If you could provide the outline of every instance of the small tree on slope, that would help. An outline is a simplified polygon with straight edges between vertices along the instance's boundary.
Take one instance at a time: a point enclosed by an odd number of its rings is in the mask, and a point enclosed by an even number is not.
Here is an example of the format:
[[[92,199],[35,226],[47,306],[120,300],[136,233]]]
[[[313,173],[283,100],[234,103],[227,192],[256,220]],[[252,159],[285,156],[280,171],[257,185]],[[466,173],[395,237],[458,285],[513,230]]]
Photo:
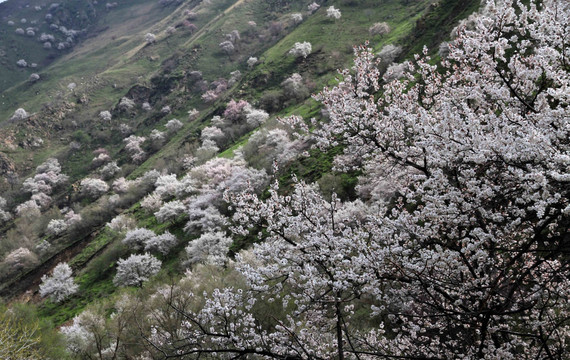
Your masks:
[[[63,301],[78,291],[79,286],[75,284],[72,275],[72,271],[70,267],[67,263],[60,263],[54,268],[51,278],[46,275],[42,276],[42,283],[39,289],[40,295],[44,297],[48,296],[53,301],[58,303]]]

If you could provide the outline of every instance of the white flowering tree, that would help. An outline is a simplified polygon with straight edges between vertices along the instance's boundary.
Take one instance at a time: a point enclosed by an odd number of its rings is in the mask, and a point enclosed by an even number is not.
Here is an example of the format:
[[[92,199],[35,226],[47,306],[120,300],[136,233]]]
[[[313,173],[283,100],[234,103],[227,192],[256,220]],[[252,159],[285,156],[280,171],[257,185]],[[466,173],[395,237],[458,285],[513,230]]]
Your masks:
[[[154,213],[157,220],[162,223],[164,222],[177,220],[176,219],[185,212],[186,206],[181,201],[177,200],[173,200],[164,204],[158,211]]]
[[[310,42],[305,42],[299,43],[301,42],[296,42],[293,47],[288,53],[296,57],[301,57],[306,58],[312,51],[312,46]]]
[[[142,143],[146,141],[145,137],[136,136],[132,135],[122,141],[126,142],[125,143],[125,150],[130,154],[131,158],[135,163],[139,163],[143,161],[146,156],[146,152],[141,148]]]
[[[105,181],[99,179],[93,178],[84,178],[80,183],[81,189],[81,193],[86,196],[93,198],[98,198],[109,190],[109,187]]]
[[[99,118],[104,121],[109,122],[110,122],[112,118],[112,114],[109,111],[105,110],[106,111],[101,111],[99,114]]]
[[[118,287],[125,286],[136,286],[140,287],[145,282],[160,271],[162,262],[151,255],[147,253],[140,255],[134,254],[126,259],[120,259],[117,263],[117,273],[113,280],[113,284]]]
[[[136,229],[130,230],[126,233],[125,237],[122,241],[123,244],[134,250],[138,250],[144,247],[147,242],[151,239],[157,235],[151,230],[144,228],[134,228]]]
[[[147,33],[146,35],[145,33],[144,39],[147,44],[154,44],[157,40],[156,41],[156,36],[152,33]]]
[[[191,265],[199,262],[203,262],[214,265],[222,266],[227,260],[227,254],[232,243],[232,239],[223,232],[218,231],[216,232],[207,232],[203,234],[197,239],[192,241],[185,249],[187,254],[188,260],[186,261],[186,265]]]
[[[166,230],[163,234],[157,235],[149,239],[145,243],[145,248],[144,246],[145,251],[155,252],[159,252],[165,255],[169,253],[178,243],[177,237]]]
[[[371,188],[371,197],[352,202],[324,199],[315,187],[297,181],[293,192],[283,196],[274,184],[266,201],[247,193],[233,197],[237,233],[260,232],[265,241],[254,247],[254,257],[239,257],[236,266],[247,281],[247,290],[228,287],[212,291],[199,308],[185,310],[179,331],[184,341],[146,339],[168,356],[180,355],[197,358],[219,353],[236,358],[250,356],[287,359],[367,359],[378,358],[427,359],[561,359],[568,353],[570,328],[570,264],[568,260],[570,213],[570,143],[569,50],[565,43],[570,16],[570,4],[553,0],[527,6],[507,0],[498,4],[490,2],[474,20],[473,30],[461,29],[442,65],[432,65],[425,54],[408,63],[409,76],[383,84],[370,49],[359,48],[353,71],[343,71],[340,85],[323,91],[316,98],[324,103],[331,119],[313,132],[318,145],[324,149],[343,144],[344,152],[336,161],[337,169],[362,169],[362,181]],[[262,304],[275,303],[271,320],[255,311]]]
[[[47,275],[42,276],[42,283],[39,288],[39,292],[42,297],[48,297],[53,301],[58,303],[63,301],[78,291],[79,286],[75,284],[72,275],[72,271],[70,267],[67,263],[59,263],[53,270],[52,276],[48,277]]]

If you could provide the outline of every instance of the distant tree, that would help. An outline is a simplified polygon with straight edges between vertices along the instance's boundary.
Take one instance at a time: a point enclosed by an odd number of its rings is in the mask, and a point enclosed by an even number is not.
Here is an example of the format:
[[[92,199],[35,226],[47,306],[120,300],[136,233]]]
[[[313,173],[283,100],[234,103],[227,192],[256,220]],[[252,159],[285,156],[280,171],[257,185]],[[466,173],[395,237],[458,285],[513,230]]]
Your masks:
[[[389,25],[385,22],[374,23],[369,29],[369,33],[373,36],[376,35],[383,35],[388,34],[391,30]]]
[[[35,246],[34,251],[37,254],[41,257],[46,256],[50,251],[52,246],[50,242],[44,239],[44,240],[41,241]]]
[[[126,259],[120,259],[117,263],[117,273],[113,280],[113,284],[116,286],[135,286],[139,287],[159,272],[162,264],[160,260],[147,253],[148,254],[138,255],[134,254]]]
[[[102,165],[111,161],[111,156],[106,153],[101,153],[96,156],[96,157],[92,159],[92,164],[94,167],[98,167]]]
[[[16,121],[23,120],[29,117],[29,114],[22,108],[18,108],[14,113],[10,119],[12,121]]]
[[[182,25],[183,23],[184,28],[192,34],[193,33],[197,30],[198,30],[198,27],[194,24],[190,22],[187,20],[183,20]]]
[[[53,302],[60,303],[78,291],[79,286],[75,284],[72,275],[72,271],[70,267],[67,263],[59,263],[54,269],[50,278],[46,275],[42,276],[42,283],[39,288],[39,292],[42,297],[49,297]]]
[[[292,141],[289,137],[287,131],[280,129],[273,129],[269,130],[261,130],[254,133],[249,139],[248,143],[244,146],[242,151],[244,158],[251,167],[260,168],[270,171],[276,162],[279,167],[283,166],[297,157],[301,151],[302,147],[302,141]]]
[[[236,123],[242,121],[245,115],[245,110],[249,105],[248,101],[242,100],[236,101],[232,99],[227,103],[226,108],[223,114],[224,118],[231,123]]]
[[[320,5],[315,2],[312,3],[308,5],[308,9],[311,14],[313,13],[320,8]]]
[[[204,207],[203,204],[197,204],[192,201],[187,211],[189,219],[184,228],[184,231],[191,234],[213,232],[221,231],[222,227],[228,224],[228,219],[220,213],[216,207],[210,204]]]
[[[175,195],[179,184],[176,174],[168,174],[166,175],[160,175],[157,179],[155,183],[155,193],[160,195],[161,197],[166,199]]]
[[[218,99],[218,95],[215,91],[211,90],[208,90],[201,96],[202,100],[206,103],[211,103]]]
[[[202,143],[200,147],[196,150],[196,157],[201,161],[205,161],[211,158],[216,154],[218,153],[220,149],[217,145],[215,141],[207,139],[207,140],[202,141]]]
[[[27,248],[21,247],[10,252],[5,258],[3,262],[7,267],[9,272],[12,273],[17,272],[30,267],[37,264],[38,260],[37,256],[31,251]]]
[[[154,214],[157,220],[161,223],[174,220],[184,213],[187,207],[180,200],[174,200],[163,204],[159,211],[155,212]]]
[[[100,119],[102,119],[104,121],[110,122],[112,118],[112,116],[110,112],[108,111],[101,111],[99,114]]]
[[[134,101],[133,100],[126,97],[122,97],[118,105],[119,110],[124,111],[128,111],[133,109],[136,105]]]
[[[258,62],[258,58],[254,57],[249,57],[247,61],[247,65],[249,68],[253,68]]]
[[[407,64],[405,63],[396,64],[398,63],[392,63],[386,70],[385,74],[383,75],[383,79],[387,82],[389,82],[396,79],[400,79],[404,77],[407,68]]]
[[[185,248],[188,259],[185,263],[188,267],[199,262],[202,262],[214,265],[223,266],[226,262],[229,248],[232,243],[232,239],[223,232],[219,231],[217,232],[208,232],[201,235],[198,239],[194,240]]]
[[[124,136],[131,135],[133,132],[133,130],[129,124],[121,123],[123,124],[119,124],[119,132]]]
[[[219,46],[221,49],[221,50],[225,52],[228,57],[235,51],[235,47],[233,43],[231,41],[227,40],[228,41],[223,41],[223,42],[219,44]]]
[[[197,13],[190,11],[192,10],[186,9],[183,13],[185,17],[189,20],[193,20],[197,19],[198,15]]]
[[[65,220],[59,219],[52,219],[48,224],[46,230],[46,232],[50,235],[59,235],[68,229],[68,225]]]
[[[195,108],[188,111],[188,119],[189,121],[193,121],[197,119],[199,115],[199,111]]]
[[[221,144],[225,139],[225,135],[223,131],[219,128],[214,126],[209,126],[211,127],[206,127],[202,130],[201,135],[201,139],[202,141],[209,140],[215,141],[217,144]]]
[[[81,180],[80,184],[81,188],[81,193],[88,197],[94,198],[98,198],[109,190],[109,187],[105,181],[99,179],[93,178],[86,178]]]
[[[40,216],[41,212],[40,206],[38,205],[36,201],[32,200],[29,200],[19,205],[15,208],[15,211],[18,216],[31,218],[35,217]]]
[[[227,34],[225,34],[226,39],[235,45],[235,44],[241,40],[240,34],[238,30],[234,30]]]
[[[113,181],[112,186],[114,192],[118,194],[122,194],[127,192],[133,184],[133,182],[128,180],[123,177],[120,177]]]
[[[299,73],[295,73],[291,75],[291,76],[284,80],[281,84],[285,98],[289,99],[293,99],[297,101],[303,100],[309,96],[309,91],[305,85],[302,77]]]
[[[107,227],[114,231],[121,232],[125,232],[135,228],[136,226],[136,220],[126,215],[122,214],[121,214],[113,218],[110,222],[106,224]]]
[[[142,105],[142,109],[145,111],[151,111],[152,109],[151,105],[149,104],[151,103],[145,102]]]
[[[284,27],[282,22],[278,21],[273,21],[269,26],[269,31],[272,36],[276,37],[280,35],[283,31]]]
[[[42,42],[47,42],[45,41],[53,42],[55,41],[55,37],[54,36],[50,34],[42,33],[39,38],[39,41]]]
[[[156,37],[155,35],[151,33],[147,33],[144,38],[147,44],[154,44],[156,41]]]
[[[131,157],[131,158],[135,163],[139,163],[143,161],[146,156],[145,151],[141,148],[141,144],[146,140],[146,138],[132,135],[122,141],[126,142],[125,148]]]
[[[33,83],[38,81],[40,80],[40,76],[36,73],[32,73],[29,78],[29,81]]]
[[[141,207],[149,212],[153,212],[157,211],[161,208],[163,204],[162,197],[157,193],[152,193],[143,198],[141,202]]]
[[[66,212],[62,211],[64,214],[64,219],[67,225],[71,226],[78,223],[82,220],[82,218],[81,214],[77,213],[75,213],[73,209],[70,209],[68,207]]]
[[[296,57],[301,57],[306,58],[312,51],[312,47],[310,42],[306,42],[300,43],[301,42],[296,42],[293,47],[293,48],[287,53]]]
[[[40,208],[44,210],[48,208],[51,203],[52,200],[50,196],[45,194],[41,192],[37,192],[39,193],[36,193],[31,196],[31,200],[36,202]]]
[[[149,137],[151,141],[153,147],[157,150],[161,148],[163,146],[166,139],[165,132],[161,131],[157,129],[153,129],[150,134]]]
[[[122,241],[122,243],[131,249],[135,250],[139,250],[143,248],[148,241],[157,235],[151,230],[144,228],[134,228],[136,229],[130,230],[126,233],[125,237]]]
[[[326,15],[328,18],[332,18],[336,20],[337,20],[341,18],[341,14],[340,10],[334,7],[335,6],[331,6],[327,9],[326,14]]]
[[[167,231],[160,235],[157,235],[145,241],[144,248],[145,251],[149,251],[153,252],[154,251],[159,252],[164,255],[168,254],[172,248],[174,248],[178,243],[178,239],[174,235]]]
[[[1,225],[13,218],[10,212],[5,209],[1,206],[0,207],[0,225]],[[0,198],[1,200],[1,196]]]
[[[303,17],[301,13],[293,13],[292,15],[291,13],[291,18],[294,23],[294,24],[298,24],[302,22],[303,21]]]
[[[228,86],[232,86],[241,80],[242,76],[241,72],[242,71],[236,70],[230,73],[230,78],[228,81]]]
[[[107,180],[110,179],[118,173],[120,172],[121,168],[118,166],[116,161],[112,161],[104,166],[99,170],[99,172],[103,178]]]
[[[250,128],[254,128],[258,127],[266,122],[269,117],[269,114],[263,110],[257,109],[251,109],[251,110],[247,112],[246,118],[246,122],[247,124]]]
[[[174,134],[175,132],[179,130],[183,127],[183,123],[180,120],[176,119],[170,119],[165,126],[170,134]]]
[[[381,49],[377,54],[377,55],[380,60],[380,70],[383,71],[391,64],[394,62],[401,52],[402,48],[400,46],[396,46],[391,44],[388,44]]]

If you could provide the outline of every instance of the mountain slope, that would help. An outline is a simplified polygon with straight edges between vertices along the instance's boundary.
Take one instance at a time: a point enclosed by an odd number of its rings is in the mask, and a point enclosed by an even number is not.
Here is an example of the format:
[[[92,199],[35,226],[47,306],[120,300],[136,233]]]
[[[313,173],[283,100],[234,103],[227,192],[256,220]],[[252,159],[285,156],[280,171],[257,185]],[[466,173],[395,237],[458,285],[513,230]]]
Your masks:
[[[274,118],[293,114],[325,120],[309,94],[335,82],[336,69],[350,66],[354,46],[371,39],[370,46],[379,51],[387,44],[400,44],[404,49],[398,59],[409,58],[411,50],[423,46],[425,38],[416,35],[428,28],[436,39],[444,39],[457,21],[477,7],[479,1],[461,1],[462,12],[454,1],[443,1],[434,6],[428,1],[327,1],[312,15],[306,11],[309,1],[189,1],[168,6],[150,1],[122,2],[108,10],[103,3],[63,1],[53,12],[60,22],[84,31],[66,52],[46,51],[35,38],[10,33],[9,22],[25,16],[36,21],[39,34],[49,25],[39,20],[47,8],[32,12],[31,7],[42,6],[31,1],[30,8],[19,8],[9,1],[0,5],[7,12],[2,20],[3,48],[23,46],[5,57],[0,76],[4,79],[0,115],[0,151],[6,164],[3,176],[16,179],[1,185],[11,211],[31,197],[20,190],[22,180],[34,175],[34,169],[48,158],[56,157],[70,180],[53,192],[51,205],[37,218],[16,217],[2,225],[2,257],[23,246],[17,239],[27,238],[24,244],[32,249],[44,240],[52,244],[51,250],[27,267],[13,272],[9,278],[2,279],[0,295],[9,299],[20,298],[40,302],[37,291],[41,276],[61,261],[69,261],[75,272],[81,292],[62,305],[43,300],[41,314],[60,324],[69,320],[91,302],[116,292],[112,282],[118,259],[129,254],[131,250],[121,244],[122,234],[109,229],[104,225],[121,213],[137,220],[137,226],[150,228],[158,233],[168,230],[182,240],[169,256],[159,256],[164,262],[162,279],[179,276],[184,246],[197,238],[183,231],[184,223],[177,221],[160,223],[140,206],[140,199],[150,191],[142,186],[122,195],[116,206],[109,206],[109,195],[95,201],[80,193],[80,180],[101,175],[92,160],[100,147],[123,168],[119,174],[131,181],[153,168],[180,176],[186,173],[181,160],[189,154],[196,156],[202,130],[210,124],[214,115],[223,115],[229,101],[242,99],[270,113],[265,129],[280,128]],[[144,150],[149,156],[138,164],[125,147],[124,139],[131,134],[149,138],[153,130],[167,131],[166,123],[175,118],[182,120],[183,127],[169,134],[161,146],[145,145]],[[287,163],[282,175],[286,182],[289,170],[316,181],[331,171],[331,154],[321,154],[318,162],[303,160]],[[49,220],[61,218],[64,207],[70,207],[82,215],[82,222],[66,233],[54,235],[45,231]],[[232,157],[238,145],[244,145],[255,131],[250,129],[233,135],[218,148],[221,157]],[[306,90],[296,98],[285,92],[283,82],[296,73],[301,75]],[[19,56],[38,62],[39,82],[26,81],[33,68],[17,69],[14,64]],[[312,53],[305,58],[288,55],[295,42],[312,43]],[[354,186],[356,174],[343,178],[328,174],[327,179],[346,187],[348,193]],[[241,38],[234,41],[234,51],[226,54],[219,46],[235,29]],[[369,29],[374,23],[386,21],[392,29],[388,34],[370,36]],[[341,10],[342,18],[334,20],[326,16],[326,7],[333,5]],[[16,108],[23,108],[32,116],[19,120],[10,120]],[[212,102],[205,102],[202,95],[223,88]],[[120,103],[123,96],[133,100],[134,107],[121,108]],[[234,243],[234,251],[248,245],[251,238]],[[295,25],[292,13],[303,13],[303,21]],[[100,119],[101,111],[110,111],[112,121]],[[258,63],[251,67],[246,64],[249,57],[257,57]],[[80,15],[92,8],[98,11],[92,17]],[[156,35],[156,42],[144,41],[147,33]],[[196,108],[200,114],[189,119],[188,111]],[[241,76],[230,82],[235,70],[240,70]],[[78,11],[83,22],[71,20]],[[152,110],[143,110],[142,103],[148,103]]]

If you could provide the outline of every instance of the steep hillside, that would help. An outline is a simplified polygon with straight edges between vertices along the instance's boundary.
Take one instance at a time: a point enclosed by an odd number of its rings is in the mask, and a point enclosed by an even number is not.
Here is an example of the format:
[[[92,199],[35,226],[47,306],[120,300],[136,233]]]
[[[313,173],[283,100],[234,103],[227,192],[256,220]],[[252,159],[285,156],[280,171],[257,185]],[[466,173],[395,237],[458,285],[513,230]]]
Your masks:
[[[327,152],[311,149],[308,141],[294,140],[290,130],[278,120],[291,115],[326,123],[327,115],[310,95],[337,83],[337,70],[352,66],[355,45],[367,43],[384,58],[378,65],[381,73],[410,57],[427,43],[436,60],[439,43],[449,38],[452,27],[479,7],[479,0],[384,0],[324,1],[309,11],[312,1],[298,0],[121,1],[106,3],[88,0],[64,0],[52,5],[40,0],[22,2],[11,0],[0,4],[0,176],[0,191],[7,204],[0,203],[0,295],[8,302],[28,302],[38,306],[40,316],[60,326],[100,299],[122,293],[115,280],[118,262],[144,248],[124,242],[126,231],[143,227],[157,234],[171,233],[177,240],[167,252],[151,247],[147,250],[163,263],[154,284],[177,280],[191,264],[187,248],[207,234],[205,222],[230,218],[233,210],[221,200],[224,191],[244,190],[248,185],[267,198],[271,172],[287,190],[294,176],[319,183],[326,196],[337,192],[341,199],[354,199],[359,170],[340,174],[331,171],[333,158],[343,149],[339,147]],[[46,299],[37,292],[43,277],[61,262],[68,262],[80,290],[62,303]],[[230,239],[223,249],[230,257],[258,240],[249,235]],[[157,214],[164,205],[177,201],[183,210],[171,209],[172,214]],[[310,42],[311,51],[290,54],[296,43]],[[229,230],[229,220],[219,220],[215,227],[218,235]],[[187,179],[185,190],[168,189],[168,181],[182,183]],[[336,20],[328,10],[334,5],[342,15]],[[163,188],[154,205],[149,205],[162,183]],[[305,151],[312,153],[310,159],[301,155]],[[229,176],[218,184],[216,178]]]

